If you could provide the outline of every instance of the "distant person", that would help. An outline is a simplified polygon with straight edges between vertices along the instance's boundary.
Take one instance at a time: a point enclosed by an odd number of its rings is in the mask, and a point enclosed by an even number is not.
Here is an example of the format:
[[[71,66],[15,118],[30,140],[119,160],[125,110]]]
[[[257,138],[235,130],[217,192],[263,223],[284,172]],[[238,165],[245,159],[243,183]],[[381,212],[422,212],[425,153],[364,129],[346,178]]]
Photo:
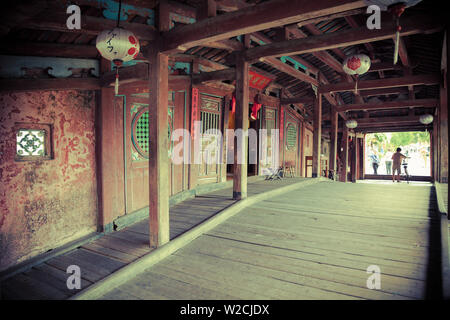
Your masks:
[[[379,160],[378,156],[374,153],[372,153],[370,157],[372,162],[373,172],[374,170],[374,175],[377,175],[377,170],[379,166]]]
[[[407,157],[401,153],[401,148],[397,148],[395,153],[392,155],[393,165],[392,169],[393,169],[392,175],[393,181],[394,183],[395,181],[395,177],[397,171],[397,182],[400,182],[401,166],[403,159],[406,159]]]
[[[391,153],[390,149],[386,155],[385,160],[386,173],[387,175],[391,175],[392,173],[392,151]]]

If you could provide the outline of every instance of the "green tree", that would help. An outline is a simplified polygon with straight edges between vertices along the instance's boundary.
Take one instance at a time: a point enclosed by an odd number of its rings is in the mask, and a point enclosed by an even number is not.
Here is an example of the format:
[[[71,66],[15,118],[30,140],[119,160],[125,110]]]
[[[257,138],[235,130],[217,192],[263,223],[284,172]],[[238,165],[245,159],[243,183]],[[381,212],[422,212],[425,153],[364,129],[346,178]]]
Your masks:
[[[390,143],[394,146],[406,146],[412,144],[414,144],[420,142],[425,143],[430,141],[430,137],[428,132],[395,132],[394,134],[393,132],[390,141]]]

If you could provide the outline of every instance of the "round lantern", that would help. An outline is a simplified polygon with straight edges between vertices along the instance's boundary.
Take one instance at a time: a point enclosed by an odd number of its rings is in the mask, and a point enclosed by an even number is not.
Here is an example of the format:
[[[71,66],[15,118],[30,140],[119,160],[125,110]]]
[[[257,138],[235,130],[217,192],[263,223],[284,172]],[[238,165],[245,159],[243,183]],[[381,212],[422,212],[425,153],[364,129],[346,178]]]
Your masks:
[[[433,115],[429,114],[425,114],[420,116],[419,120],[422,124],[427,125],[433,122]]]
[[[122,0],[119,0],[119,5],[117,13],[117,25],[115,29],[102,31],[97,37],[96,42],[96,47],[102,57],[113,62],[116,67],[115,94],[118,95],[119,79],[118,69],[125,62],[135,59],[139,53],[140,47],[138,39],[133,33],[122,28],[120,28],[120,18],[122,6]]]
[[[369,70],[371,65],[371,61],[369,57],[367,55],[363,54],[355,54],[357,55],[352,55],[347,57],[344,61],[343,64],[343,68],[344,72],[350,75],[355,75],[357,79],[357,77],[365,73]],[[357,94],[357,80],[356,78],[355,90],[355,94]]]
[[[413,6],[417,4],[423,0],[365,0],[367,5],[377,5],[382,10],[391,12],[394,18],[395,22],[395,38],[394,61],[394,66],[398,61],[398,57],[400,37],[401,26],[399,21],[401,16],[406,8]]]
[[[130,61],[136,58],[139,53],[140,47],[139,42],[137,38],[133,33],[129,31],[119,27],[111,30],[106,30],[100,33],[97,37],[96,41],[96,45],[97,49],[104,58],[113,62],[116,66],[120,66],[124,62]]]
[[[356,128],[358,124],[356,120],[350,119],[352,120],[347,120],[346,123],[345,123],[348,128],[352,129]]]
[[[352,55],[348,57],[344,60],[343,67],[343,69],[347,74],[352,75],[360,75],[365,73],[370,69],[371,63],[370,58],[366,55],[362,54],[358,54],[356,55]]]
[[[102,57],[115,63],[116,69],[115,94],[118,94],[119,79],[118,68],[125,62],[135,59],[139,53],[140,48],[139,41],[133,33],[120,27],[117,27],[111,30],[105,30],[98,35],[96,41],[96,47]]]

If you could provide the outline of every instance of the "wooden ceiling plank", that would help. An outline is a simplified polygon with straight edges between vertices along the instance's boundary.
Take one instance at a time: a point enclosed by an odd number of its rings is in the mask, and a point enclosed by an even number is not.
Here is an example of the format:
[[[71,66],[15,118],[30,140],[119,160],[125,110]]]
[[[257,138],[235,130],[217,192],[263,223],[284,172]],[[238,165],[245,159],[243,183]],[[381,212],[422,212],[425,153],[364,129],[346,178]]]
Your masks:
[[[423,107],[436,107],[440,104],[438,99],[414,99],[412,100],[399,100],[391,101],[376,103],[349,104],[341,106],[336,109],[341,112],[364,110],[371,111],[375,110],[394,109],[404,108]]]
[[[203,44],[207,42],[223,40],[240,35],[298,22],[309,19],[324,16],[329,14],[361,8],[365,6],[364,1],[346,0],[341,0],[338,5],[335,0],[315,0],[317,1],[303,0],[294,1],[288,0],[273,0],[250,7],[243,8],[237,11],[227,13],[200,21],[192,24],[176,27],[162,34],[162,52],[169,53],[180,50],[184,51],[191,47]]]
[[[309,53],[354,45],[364,43],[389,39],[393,37],[392,30],[389,23],[382,23],[382,29],[368,30],[366,26],[354,29],[313,36],[303,39],[298,39],[273,43],[266,45],[253,48],[246,50],[244,54],[246,59],[251,62],[256,61],[262,57],[273,57]],[[437,32],[443,28],[442,22],[432,17],[423,16],[419,17],[413,17],[406,19],[402,22],[402,28],[401,35],[404,36],[429,32]]]
[[[402,87],[412,85],[433,85],[440,84],[441,78],[439,74],[428,74],[424,75],[418,75],[395,78],[378,79],[372,80],[358,81],[358,90],[376,89],[380,89],[396,87]],[[354,84],[346,82],[342,82],[334,84],[323,85],[319,87],[319,93],[351,91],[354,90]]]

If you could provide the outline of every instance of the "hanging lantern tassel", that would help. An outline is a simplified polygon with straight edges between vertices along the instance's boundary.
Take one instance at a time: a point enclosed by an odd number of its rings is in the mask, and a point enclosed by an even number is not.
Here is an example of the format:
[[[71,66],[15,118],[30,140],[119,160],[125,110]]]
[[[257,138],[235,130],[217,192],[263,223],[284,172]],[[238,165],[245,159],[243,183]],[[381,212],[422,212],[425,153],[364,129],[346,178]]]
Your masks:
[[[115,84],[115,95],[118,95],[119,85],[119,80],[118,67],[116,67],[116,71]]]
[[[397,25],[395,41],[394,59],[393,64],[396,65],[398,61],[399,47],[400,39],[400,35],[401,27],[398,23],[398,18],[397,21]]]
[[[394,57],[393,61],[394,65],[397,64],[398,60],[399,47],[400,39],[400,32],[402,28],[401,28],[399,20],[400,20],[400,17],[403,13],[406,8],[406,4],[402,2],[392,5],[389,9],[394,16],[395,22],[395,32],[396,30],[395,39],[395,44]]]
[[[357,95],[358,93],[358,74],[355,75],[356,79],[355,84],[355,89],[354,94]]]

